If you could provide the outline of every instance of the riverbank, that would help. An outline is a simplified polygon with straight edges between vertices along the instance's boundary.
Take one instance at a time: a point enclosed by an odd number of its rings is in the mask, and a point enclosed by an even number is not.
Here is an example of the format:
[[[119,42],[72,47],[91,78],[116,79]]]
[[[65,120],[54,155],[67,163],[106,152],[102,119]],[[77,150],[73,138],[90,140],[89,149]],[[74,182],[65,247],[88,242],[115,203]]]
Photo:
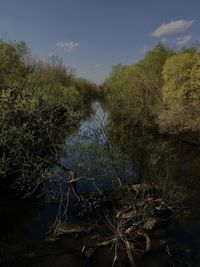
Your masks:
[[[8,42],[0,41],[0,54],[2,59],[0,63],[1,72],[3,73],[0,78],[0,117],[1,121],[0,142],[0,178],[1,184],[0,191],[8,193],[13,196],[28,197],[32,195],[40,185],[48,179],[49,175],[49,162],[55,160],[62,146],[67,134],[77,125],[90,110],[90,104],[96,93],[96,85],[85,80],[77,78],[69,68],[64,65],[61,58],[53,56],[45,60],[37,60],[32,57],[29,50],[24,42]]]
[[[112,71],[103,83],[102,88],[104,95],[104,101],[107,108],[114,121],[118,121],[126,127],[128,126],[132,129],[138,130],[144,133],[154,132],[199,145],[200,106],[199,79],[199,63],[200,55],[198,49],[192,47],[178,51],[169,48],[163,44],[158,44],[151,50],[145,53],[144,58],[134,64],[124,66],[119,64],[113,67]]]
[[[137,256],[137,266],[143,267],[148,265],[163,267],[169,264],[169,260],[173,260],[178,266],[186,266],[189,262],[193,267],[198,260],[199,246],[198,241],[199,221],[199,212],[198,197],[200,190],[198,186],[199,162],[199,153],[191,147],[184,147],[180,144],[172,148],[170,143],[146,137],[145,142],[137,138],[130,139],[128,135],[123,134],[115,128],[118,138],[114,134],[114,129],[108,129],[108,116],[98,103],[93,103],[93,114],[80,124],[80,128],[65,139],[65,145],[61,151],[60,158],[63,165],[77,172],[77,178],[82,177],[77,183],[77,191],[88,195],[83,206],[83,215],[80,211],[81,204],[71,192],[68,199],[68,189],[67,182],[69,178],[65,171],[55,168],[51,178],[47,185],[46,195],[34,201],[29,202],[9,203],[1,200],[1,225],[1,257],[7,266],[35,266],[48,266],[65,267],[67,262],[70,267],[85,266],[111,266],[113,261],[113,250],[106,246],[98,249],[88,260],[86,256],[81,255],[81,251],[86,244],[83,254],[88,255],[89,249],[95,247],[95,242],[100,242],[93,232],[86,234],[79,233],[66,235],[54,242],[49,242],[49,232],[55,224],[55,219],[65,213],[69,227],[89,225],[95,224],[98,217],[96,213],[103,198],[102,191],[117,185],[116,172],[123,178],[121,182],[128,184],[137,182],[138,174],[142,175],[143,182],[149,181],[148,177],[155,178],[151,182],[160,185],[162,189],[167,185],[171,193],[176,193],[178,198],[181,187],[185,187],[187,191],[184,205],[190,213],[187,217],[181,214],[177,220],[173,219],[170,224],[166,223],[160,228],[156,228],[152,233],[152,249],[141,257]],[[122,252],[122,266],[130,266],[127,253]],[[159,240],[166,240],[170,251],[166,252],[166,243],[161,245]],[[61,214],[58,211],[62,199],[64,204]],[[123,137],[125,146],[121,148],[120,136]],[[138,202],[143,194],[138,193]],[[102,231],[100,236],[103,237],[106,231]],[[169,252],[173,255],[172,259],[168,256]],[[133,215],[124,213],[125,217]],[[115,197],[119,197],[117,193],[113,193]],[[114,201],[114,207],[118,202]],[[135,203],[134,200],[127,203]],[[180,263],[184,259],[184,265]],[[141,212],[144,210],[141,205]],[[147,192],[143,191],[145,196]],[[142,168],[142,172],[138,171]]]

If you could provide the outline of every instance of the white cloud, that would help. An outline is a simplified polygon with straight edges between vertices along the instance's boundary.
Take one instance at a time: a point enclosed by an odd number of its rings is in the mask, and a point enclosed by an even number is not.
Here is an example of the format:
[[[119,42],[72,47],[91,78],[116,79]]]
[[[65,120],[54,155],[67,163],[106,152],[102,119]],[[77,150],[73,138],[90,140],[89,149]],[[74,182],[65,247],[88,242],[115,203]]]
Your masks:
[[[150,34],[153,36],[158,37],[166,35],[169,35],[186,31],[187,29],[191,27],[194,21],[193,20],[189,21],[185,20],[175,20],[177,21],[172,21],[166,24],[164,23],[156,29]]]
[[[70,51],[79,46],[79,44],[75,42],[71,42],[73,41],[69,42],[58,42],[56,45],[60,48],[64,49],[66,51]]]
[[[95,68],[100,68],[101,66],[101,64],[97,64],[96,63]]]
[[[176,43],[178,46],[183,45],[189,42],[191,38],[191,35],[186,35],[188,36],[183,36],[179,37],[176,39]]]

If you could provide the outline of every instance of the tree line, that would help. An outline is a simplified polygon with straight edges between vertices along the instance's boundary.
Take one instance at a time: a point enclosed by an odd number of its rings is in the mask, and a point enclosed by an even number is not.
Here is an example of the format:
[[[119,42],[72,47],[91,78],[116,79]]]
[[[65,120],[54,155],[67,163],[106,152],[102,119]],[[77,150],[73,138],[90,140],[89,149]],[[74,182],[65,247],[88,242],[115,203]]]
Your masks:
[[[179,51],[175,51],[167,47],[164,44],[160,43],[151,50],[147,52],[142,60],[132,65],[124,66],[119,64],[113,67],[112,71],[106,79],[103,85],[104,97],[107,108],[113,119],[123,121],[125,125],[131,125],[144,131],[153,129],[162,133],[179,136],[190,136],[199,142],[200,122],[200,54],[197,48],[194,47],[184,48]]]
[[[56,56],[52,56],[46,60],[37,60],[32,57],[29,50],[24,42],[6,42],[2,40],[0,43],[0,118],[1,123],[0,132],[0,177],[1,185],[0,190],[4,192],[11,192],[22,195],[28,195],[43,182],[49,177],[49,170],[50,160],[56,159],[57,155],[66,136],[88,112],[90,107],[91,100],[95,97],[96,85],[91,82],[81,78],[77,78],[71,68],[65,66],[60,58]]]

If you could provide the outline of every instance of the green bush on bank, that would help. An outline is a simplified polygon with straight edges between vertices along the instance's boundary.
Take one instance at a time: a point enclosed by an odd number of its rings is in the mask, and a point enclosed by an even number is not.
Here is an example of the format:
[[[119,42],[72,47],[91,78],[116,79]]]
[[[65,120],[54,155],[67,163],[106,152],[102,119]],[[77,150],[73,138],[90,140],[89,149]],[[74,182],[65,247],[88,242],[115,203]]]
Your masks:
[[[171,134],[194,133],[199,133],[200,117],[200,55],[196,48],[183,49],[178,52],[173,51],[160,43],[151,51],[147,52],[144,58],[137,63],[129,66],[118,65],[114,67],[112,72],[105,81],[103,86],[106,104],[111,115],[114,119],[121,120],[126,124],[139,128],[143,130],[150,129],[157,129],[162,132]]]
[[[200,132],[200,54],[193,52],[194,53],[185,52],[173,56],[168,59],[165,64],[163,69],[163,73],[164,85],[162,89],[163,95],[163,99],[164,107],[163,111],[159,115],[159,124],[162,131],[176,134],[179,133],[196,132]]]
[[[42,65],[30,60],[30,56],[25,44],[21,42],[9,43],[1,41],[0,46],[0,118],[1,122],[0,135],[0,170],[1,190],[14,192],[17,194],[28,195],[42,183],[48,176],[48,169],[49,165],[48,160],[55,159],[67,133],[73,128],[87,112],[89,104],[86,100],[89,96],[80,92],[81,88],[77,88],[73,85],[75,78],[70,71],[61,64],[55,63]]]
[[[160,44],[156,46],[154,50],[147,53],[144,58],[134,65],[128,66],[121,66],[121,65],[114,67],[112,72],[108,78],[104,81],[104,89],[108,106],[112,113],[120,106],[119,112],[122,114],[122,118],[126,120],[128,119],[130,124],[134,124],[143,129],[146,128],[153,127],[158,108],[160,107],[161,99],[161,91],[163,83],[162,76],[162,67],[168,57],[172,55],[173,52],[169,49]]]

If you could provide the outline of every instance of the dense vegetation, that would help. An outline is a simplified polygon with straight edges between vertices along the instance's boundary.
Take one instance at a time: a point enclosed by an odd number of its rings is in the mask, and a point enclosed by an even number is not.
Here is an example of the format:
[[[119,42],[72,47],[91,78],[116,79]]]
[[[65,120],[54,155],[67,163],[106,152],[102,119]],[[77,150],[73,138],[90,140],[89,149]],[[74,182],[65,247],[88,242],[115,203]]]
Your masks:
[[[95,85],[83,79],[76,78],[70,68],[66,68],[59,57],[53,56],[45,61],[40,61],[32,59],[29,51],[23,42],[14,42],[12,43],[0,41],[0,118],[1,122],[0,135],[0,174],[1,190],[6,192],[11,191],[18,194],[29,195],[48,177],[49,163],[51,159],[55,159],[67,133],[73,128],[88,111],[90,102],[95,95]]]
[[[153,129],[163,133],[186,136],[191,135],[199,140],[200,122],[200,55],[197,49],[193,48],[183,49],[177,52],[173,51],[162,44],[158,44],[152,51],[147,52],[144,58],[135,64],[128,66],[124,66],[120,65],[114,66],[111,73],[103,84],[105,97],[106,105],[113,118],[119,120],[125,124],[136,128],[140,128],[143,132],[147,129]]]
[[[49,241],[55,240],[65,234],[69,241],[70,257],[72,253],[72,240],[76,247],[74,255],[78,256],[81,250],[81,259],[89,262],[100,247],[110,248],[113,267],[119,261],[128,260],[131,267],[139,260],[138,254],[149,253],[154,242],[154,230],[164,227],[174,213],[185,215],[184,202],[193,203],[186,195],[198,197],[199,191],[193,194],[198,186],[197,177],[199,162],[196,152],[182,152],[178,143],[178,150],[162,136],[155,135],[155,131],[172,134],[198,135],[200,122],[199,104],[200,98],[200,56],[197,50],[192,48],[176,52],[160,44],[146,54],[144,58],[134,65],[128,66],[117,65],[102,86],[97,87],[87,80],[75,77],[73,71],[65,66],[60,58],[53,56],[46,60],[34,60],[23,42],[8,43],[0,41],[0,117],[1,121],[0,138],[0,191],[25,197],[32,196],[42,184],[46,184],[45,209],[39,205],[39,219],[35,228],[42,226],[42,232],[51,214],[56,217],[48,232]],[[2,247],[0,257],[5,263],[19,257],[28,262],[48,257],[44,243],[42,245],[45,251],[44,256],[34,248],[28,249],[20,235],[21,248],[16,242],[8,225],[9,235],[3,234],[1,238]],[[111,118],[107,122],[107,116],[99,108],[99,102],[93,105],[94,116],[89,123],[81,124],[83,131],[79,131],[70,138],[65,139],[77,126],[81,119],[89,114],[91,102],[98,97],[101,101],[105,100],[105,106]],[[173,264],[175,252],[171,248],[171,238],[161,236],[162,243],[157,244],[159,253],[166,252],[170,245],[169,261]],[[1,216],[6,222],[1,227],[2,233],[9,217],[15,226],[20,223],[14,219],[18,213],[11,218],[11,213],[6,204],[6,209],[0,209]],[[191,261],[184,244],[184,249],[178,248],[187,261]],[[79,222],[75,227],[70,225],[73,220]],[[86,217],[89,223],[81,226]],[[189,160],[184,154],[193,156]],[[62,167],[59,172],[54,166]],[[58,242],[52,246],[57,249]],[[50,183],[45,182],[51,176]],[[13,227],[15,234],[17,228]],[[90,236],[92,241],[90,246]]]
[[[72,70],[64,66],[60,58],[53,56],[46,60],[34,60],[31,56],[29,50],[23,42],[15,42],[11,43],[0,41],[0,117],[1,121],[0,140],[0,166],[1,188],[6,191],[10,190],[27,195],[34,191],[48,176],[50,162],[56,159],[58,152],[61,148],[65,137],[88,111],[92,100],[96,96],[97,88],[93,83],[81,78],[76,78]],[[189,48],[176,52],[159,43],[152,51],[147,52],[144,58],[135,64],[128,66],[117,65],[113,67],[113,71],[105,81],[103,85],[103,90],[106,106],[113,119],[122,122],[122,125],[126,125],[145,131],[150,129],[157,130],[162,133],[191,136],[199,142],[200,118],[200,55],[197,49]]]

